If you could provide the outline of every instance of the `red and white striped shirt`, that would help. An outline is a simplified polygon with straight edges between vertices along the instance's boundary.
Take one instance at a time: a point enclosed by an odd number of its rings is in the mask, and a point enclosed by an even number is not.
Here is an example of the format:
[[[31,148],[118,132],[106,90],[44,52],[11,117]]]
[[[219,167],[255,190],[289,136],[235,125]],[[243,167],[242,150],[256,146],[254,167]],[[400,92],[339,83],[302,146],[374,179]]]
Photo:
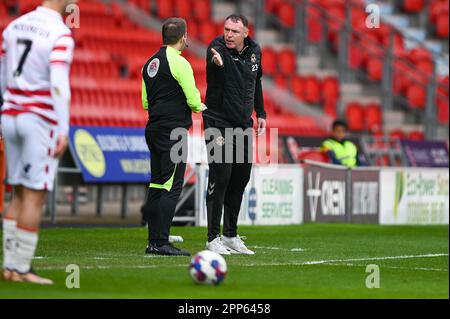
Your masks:
[[[23,113],[33,113],[53,124],[58,125],[60,133],[67,134],[69,118],[70,88],[68,82],[68,75],[73,57],[74,43],[70,29],[64,24],[61,14],[51,9],[39,6],[37,9],[18,18],[9,24],[3,33],[3,42],[1,50],[2,58],[2,71],[3,95],[4,103],[2,109],[2,114],[15,115]]]

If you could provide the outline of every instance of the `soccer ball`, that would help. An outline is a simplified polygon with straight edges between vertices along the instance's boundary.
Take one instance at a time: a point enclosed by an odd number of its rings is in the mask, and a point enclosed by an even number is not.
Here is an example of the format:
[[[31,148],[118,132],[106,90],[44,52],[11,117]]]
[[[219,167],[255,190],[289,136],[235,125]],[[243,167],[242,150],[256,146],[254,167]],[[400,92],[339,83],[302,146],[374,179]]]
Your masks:
[[[217,285],[221,283],[224,279],[227,273],[227,266],[224,258],[219,254],[208,250],[204,250],[196,254],[191,260],[189,271],[192,278],[196,283],[203,284]]]

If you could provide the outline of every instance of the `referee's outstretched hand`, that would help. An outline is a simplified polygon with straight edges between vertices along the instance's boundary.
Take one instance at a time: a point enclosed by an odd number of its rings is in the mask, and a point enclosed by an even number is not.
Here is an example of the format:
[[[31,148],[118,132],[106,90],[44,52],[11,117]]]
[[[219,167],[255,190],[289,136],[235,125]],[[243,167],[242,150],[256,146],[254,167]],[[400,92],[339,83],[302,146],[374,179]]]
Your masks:
[[[217,66],[222,67],[223,67],[223,63],[221,55],[213,48],[211,48],[211,52],[213,53],[213,57],[212,60]]]

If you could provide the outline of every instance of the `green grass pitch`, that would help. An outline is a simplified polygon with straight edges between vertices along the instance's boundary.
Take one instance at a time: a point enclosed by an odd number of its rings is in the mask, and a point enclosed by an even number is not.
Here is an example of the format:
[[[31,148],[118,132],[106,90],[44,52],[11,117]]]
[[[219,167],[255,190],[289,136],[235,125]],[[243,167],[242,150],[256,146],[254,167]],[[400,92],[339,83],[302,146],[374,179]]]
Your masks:
[[[0,298],[257,298],[449,298],[448,252],[449,244],[448,226],[389,226],[330,224],[306,224],[304,225],[239,227],[239,233],[248,237],[246,244],[257,252],[254,256],[233,255],[227,256],[228,274],[223,284],[216,286],[204,286],[194,284],[188,274],[189,257],[157,257],[144,255],[147,233],[145,228],[54,228],[42,230],[34,266],[41,275],[53,278],[55,286],[38,286],[22,283],[0,282]],[[198,227],[173,227],[172,234],[183,236],[185,241],[179,247],[195,252],[204,249],[206,228]],[[68,289],[65,284],[67,275],[65,271],[68,264],[77,264],[80,268],[80,289]],[[366,267],[369,263],[379,265],[380,288],[366,289]]]

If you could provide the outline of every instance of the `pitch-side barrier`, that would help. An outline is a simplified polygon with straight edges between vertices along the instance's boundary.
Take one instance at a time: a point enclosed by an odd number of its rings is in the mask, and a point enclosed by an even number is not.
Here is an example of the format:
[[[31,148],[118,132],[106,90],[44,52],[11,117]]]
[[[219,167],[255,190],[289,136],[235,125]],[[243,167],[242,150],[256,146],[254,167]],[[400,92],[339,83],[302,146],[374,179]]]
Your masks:
[[[248,185],[244,193],[239,220],[239,225],[274,225],[297,224],[305,222],[331,222],[381,224],[448,224],[449,218],[449,168],[419,168],[361,167],[349,169],[342,166],[305,160],[302,167],[294,164],[272,165],[255,165]],[[209,167],[205,164],[199,164],[194,168],[197,179],[195,187],[195,217],[196,225],[207,226],[206,198],[209,187],[207,177]]]

